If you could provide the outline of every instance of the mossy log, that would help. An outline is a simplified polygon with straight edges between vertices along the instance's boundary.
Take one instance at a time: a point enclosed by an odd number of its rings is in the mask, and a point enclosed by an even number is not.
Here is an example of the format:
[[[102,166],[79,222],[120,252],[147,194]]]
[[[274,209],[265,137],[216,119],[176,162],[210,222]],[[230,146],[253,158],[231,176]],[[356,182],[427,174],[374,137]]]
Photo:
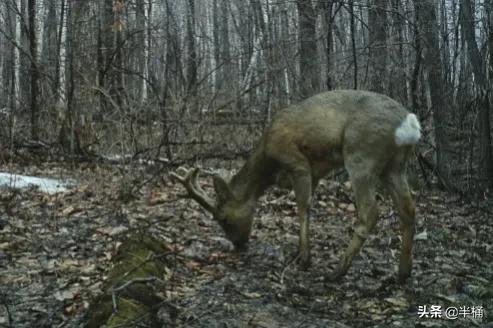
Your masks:
[[[140,233],[132,236],[124,241],[113,261],[113,266],[103,287],[104,293],[92,302],[86,315],[85,327],[90,328],[103,327],[135,327],[143,323],[147,326],[160,326],[156,319],[155,312],[162,301],[157,295],[165,283],[164,278],[167,259],[172,253],[162,242],[148,235]]]

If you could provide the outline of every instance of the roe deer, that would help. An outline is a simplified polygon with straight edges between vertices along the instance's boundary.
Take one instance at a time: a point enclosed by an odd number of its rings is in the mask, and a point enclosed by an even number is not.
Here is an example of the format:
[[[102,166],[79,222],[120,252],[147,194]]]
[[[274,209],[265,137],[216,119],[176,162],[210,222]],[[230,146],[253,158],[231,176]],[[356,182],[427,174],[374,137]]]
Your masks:
[[[338,266],[329,279],[335,280],[346,273],[353,259],[375,225],[379,214],[375,198],[377,181],[381,181],[388,190],[399,214],[402,237],[402,242],[398,278],[402,282],[410,275],[412,266],[412,253],[415,224],[415,206],[408,186],[404,165],[421,136],[421,128],[416,116],[408,111],[401,105],[387,96],[366,91],[348,90],[337,90],[319,94],[277,113],[244,165],[229,183],[219,176],[212,177],[217,198],[215,202],[207,196],[197,182],[198,169],[191,170],[182,175],[171,173],[187,190],[190,196],[211,213],[223,229],[228,239],[237,247],[242,247],[249,239],[256,202],[268,186],[276,182],[276,177],[280,174],[288,176],[295,194],[300,225],[299,248],[300,265],[305,268],[309,265],[310,257],[308,214],[313,192],[319,180],[335,168],[344,166],[348,173],[354,190],[358,219],[354,227],[352,239]]]

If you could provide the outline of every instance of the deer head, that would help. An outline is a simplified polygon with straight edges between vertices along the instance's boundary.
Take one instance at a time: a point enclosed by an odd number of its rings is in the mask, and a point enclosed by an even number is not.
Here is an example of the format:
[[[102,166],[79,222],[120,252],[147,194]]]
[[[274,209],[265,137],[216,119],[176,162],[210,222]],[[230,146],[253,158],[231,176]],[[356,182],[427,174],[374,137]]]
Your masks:
[[[189,197],[193,199],[205,209],[213,215],[213,219],[218,222],[224,231],[227,238],[234,244],[237,249],[243,248],[248,240],[250,235],[254,212],[255,208],[253,203],[240,200],[234,195],[228,184],[223,178],[218,175],[213,176],[214,187],[216,194],[216,201],[214,202],[199,185],[197,180],[199,172],[198,168],[187,170],[180,167],[181,174],[173,172],[171,176],[184,186],[188,193]]]

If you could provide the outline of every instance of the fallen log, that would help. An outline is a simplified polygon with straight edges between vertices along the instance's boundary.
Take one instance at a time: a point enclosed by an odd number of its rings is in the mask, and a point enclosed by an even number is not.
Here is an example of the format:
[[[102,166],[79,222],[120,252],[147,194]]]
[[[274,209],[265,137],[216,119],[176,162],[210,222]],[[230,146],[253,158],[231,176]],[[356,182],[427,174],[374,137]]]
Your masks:
[[[143,324],[152,327],[161,327],[156,317],[156,312],[163,300],[159,295],[159,291],[163,289],[166,283],[163,279],[166,267],[169,262],[169,255],[175,254],[164,243],[147,234],[138,233],[125,240],[113,261],[114,266],[109,273],[108,278],[103,287],[103,294],[97,297],[91,304],[86,315],[85,327],[89,328],[104,327],[134,327]]]

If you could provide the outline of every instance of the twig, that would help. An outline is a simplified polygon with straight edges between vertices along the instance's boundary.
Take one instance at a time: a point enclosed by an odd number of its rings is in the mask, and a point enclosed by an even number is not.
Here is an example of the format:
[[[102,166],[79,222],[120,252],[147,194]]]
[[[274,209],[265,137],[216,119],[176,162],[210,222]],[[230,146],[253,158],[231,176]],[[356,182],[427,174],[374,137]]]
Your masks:
[[[288,263],[284,268],[282,272],[281,271],[280,282],[282,284],[284,284],[284,279],[285,273],[290,265],[296,261],[300,256],[300,254],[298,254],[294,259],[289,262]]]
[[[113,312],[114,313],[118,312],[116,301],[117,296],[116,294],[121,291],[125,289],[131,285],[137,283],[145,283],[149,282],[160,281],[162,282],[162,280],[154,276],[150,277],[138,278],[135,278],[130,280],[126,282],[122,285],[116,288],[113,288],[112,291]]]
[[[205,310],[199,314],[195,316],[189,322],[187,319],[186,323],[185,321],[186,325],[185,327],[189,327],[191,324],[192,323],[197,321],[201,318],[208,314],[213,312],[218,306],[217,304],[216,304]]]
[[[4,307],[7,313],[8,321],[8,327],[13,327],[13,319],[12,314],[8,305],[6,301],[7,300],[3,300],[2,304]]]

